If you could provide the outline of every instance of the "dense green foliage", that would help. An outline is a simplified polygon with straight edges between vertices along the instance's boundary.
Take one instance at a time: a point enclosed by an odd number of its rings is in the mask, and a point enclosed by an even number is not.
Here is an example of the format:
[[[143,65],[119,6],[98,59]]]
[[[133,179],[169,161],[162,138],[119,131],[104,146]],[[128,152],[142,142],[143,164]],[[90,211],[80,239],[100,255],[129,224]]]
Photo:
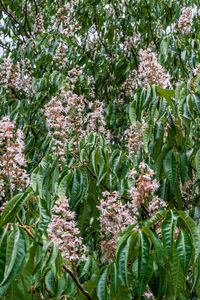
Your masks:
[[[0,5],[1,24],[0,29],[1,39],[0,80],[0,194],[0,299],[12,300],[31,299],[127,300],[136,299],[200,299],[200,232],[199,228],[200,208],[200,62],[199,48],[200,44],[200,13],[199,0],[123,0],[119,1],[105,0],[67,1],[41,0],[1,0]],[[72,225],[64,229],[62,239],[71,234],[72,244],[76,243],[75,255],[67,252],[70,244],[59,244],[58,237],[53,238],[53,226],[57,226],[62,218],[68,223],[75,218],[77,229]],[[181,18],[184,14],[184,8],[188,8],[185,19]],[[76,235],[83,238],[74,242]]]

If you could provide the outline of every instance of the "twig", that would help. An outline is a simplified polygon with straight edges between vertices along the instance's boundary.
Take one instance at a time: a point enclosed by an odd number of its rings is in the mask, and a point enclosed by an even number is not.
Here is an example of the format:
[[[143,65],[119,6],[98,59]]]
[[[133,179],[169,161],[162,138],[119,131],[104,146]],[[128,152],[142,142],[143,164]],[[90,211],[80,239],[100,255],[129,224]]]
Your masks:
[[[27,37],[29,38],[29,34],[27,32],[25,28],[12,14],[8,11],[7,10],[3,3],[2,2],[1,0],[0,3],[5,13],[17,24],[23,29]]]
[[[70,20],[69,19],[69,23],[75,18],[77,14],[81,9],[85,7],[90,0],[88,0],[84,2],[82,6],[78,9],[77,10]]]
[[[63,265],[63,269],[70,275],[76,284],[77,286],[84,295],[90,300],[92,300],[92,299],[89,293],[83,289],[82,285],[80,283],[72,271],[65,265]]]
[[[158,49],[158,47],[155,39],[154,38],[152,27],[151,16],[149,7],[147,4],[147,10],[149,22],[150,29],[152,38],[155,44],[157,52],[159,52]]]
[[[133,55],[134,60],[136,65],[137,70],[138,68],[138,63],[137,59],[136,54],[133,47],[131,47],[131,51]]]
[[[189,74],[186,68],[185,67],[181,57],[180,50],[178,47],[178,55],[183,69],[187,76],[189,77]]]
[[[97,21],[96,8],[96,6],[94,10],[95,12],[94,20],[95,22],[95,27],[100,41],[106,51],[110,56],[112,59],[113,55],[110,51],[109,51],[107,47],[101,38],[101,37],[98,30]]]
[[[28,17],[27,4],[27,0],[26,0],[25,5],[25,20],[24,27],[25,27],[26,23],[30,34],[31,36],[32,34],[32,32],[29,24]]]
[[[63,269],[71,276],[78,288],[89,300],[93,300],[92,299],[89,293],[85,290],[84,289],[75,275],[66,265],[63,265]],[[31,238],[32,239],[34,239],[34,236],[33,235],[27,228],[23,223],[18,215],[17,214],[17,219],[22,227]],[[41,246],[43,246],[43,243],[39,242],[36,242]],[[48,254],[50,251],[50,249],[48,249]]]
[[[36,1],[37,0],[33,0],[34,2],[36,12],[36,16],[38,13],[38,7]]]
[[[42,100],[41,102],[34,111],[29,123],[29,126],[25,134],[25,138],[27,138],[30,128],[30,126],[32,123],[34,119],[36,114],[37,114],[38,109],[42,106],[46,99],[48,95],[46,95]]]

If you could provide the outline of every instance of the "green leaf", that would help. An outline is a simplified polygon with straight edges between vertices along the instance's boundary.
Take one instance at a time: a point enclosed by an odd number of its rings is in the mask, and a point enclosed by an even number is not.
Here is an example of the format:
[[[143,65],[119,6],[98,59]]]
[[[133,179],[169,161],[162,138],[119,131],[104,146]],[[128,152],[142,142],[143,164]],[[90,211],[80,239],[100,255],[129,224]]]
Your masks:
[[[136,126],[137,121],[136,106],[136,102],[135,100],[130,104],[129,111],[129,117],[132,124],[132,125]]]
[[[147,228],[143,228],[142,230],[150,239],[153,244],[154,248],[154,251],[153,251],[155,255],[155,257],[159,266],[162,266],[164,262],[163,259],[163,249],[160,241],[156,236],[151,229]]]
[[[164,163],[163,164],[165,172],[170,183],[173,188],[175,187],[176,179],[176,160],[173,153],[173,149],[170,149],[167,153],[164,159]]]
[[[39,222],[35,232],[35,241],[38,242],[41,237],[46,229],[51,219],[51,215],[49,209],[48,209],[46,201],[44,199],[40,199],[39,197]]]
[[[72,187],[70,201],[69,203],[72,208],[76,206],[78,203],[78,202],[82,200],[88,188],[88,179],[87,174],[84,169],[80,168],[74,170],[74,173]]]
[[[182,211],[178,211],[178,213],[181,219],[182,219],[186,226],[192,238],[192,243],[194,247],[195,251],[195,261],[198,257],[200,252],[200,232],[198,227],[194,221],[192,219],[186,212]]]
[[[180,168],[180,172],[181,180],[183,185],[187,182],[188,178],[188,168],[187,157],[185,153],[181,153]]]
[[[149,227],[147,228],[151,227],[162,220],[166,215],[169,212],[166,210],[163,210],[159,211],[152,216],[154,217],[152,217],[143,223],[142,225],[143,229],[145,227]]]
[[[6,229],[0,231],[0,283],[3,280],[4,272],[6,261],[6,249],[7,239],[7,235],[8,227],[4,228]]]
[[[29,251],[26,239],[25,238],[25,233],[22,231],[16,226],[14,226],[14,232],[11,233],[8,239],[7,247],[8,251],[5,255],[9,254],[8,261],[8,266],[7,264],[5,269],[3,281],[0,283],[0,287],[2,287],[6,285],[13,280],[16,275],[20,272],[24,265],[24,261],[27,260],[27,253],[29,257]]]
[[[175,111],[172,98],[175,98],[175,92],[174,90],[164,89],[158,86],[156,86],[156,90],[158,95],[165,98],[168,103],[169,104],[173,111],[174,113]]]
[[[118,291],[116,295],[111,298],[113,300],[132,300],[132,298],[131,291],[127,288],[122,285],[120,285],[118,289]]]
[[[177,253],[174,253],[174,257],[172,261],[170,261],[170,277],[171,285],[173,288],[173,290],[170,289],[170,294],[176,299],[177,296],[179,296],[180,292],[185,290],[185,281],[186,279],[184,275],[182,270],[180,261]]]
[[[128,268],[127,266],[128,262],[128,258],[130,251],[131,246],[132,246],[135,241],[137,236],[137,232],[128,237],[128,239],[123,242],[119,247],[117,253],[117,265],[118,269],[119,277],[121,280],[123,285],[127,287],[128,287]]]
[[[142,279],[146,272],[147,262],[149,257],[150,251],[150,245],[151,245],[149,240],[145,234],[144,235],[143,231],[139,231],[138,234],[139,245],[138,254],[138,277]]]
[[[72,175],[70,172],[69,174],[65,175],[61,181],[58,187],[58,196],[60,200],[64,200],[66,196],[67,185],[68,185],[70,178],[71,180]]]
[[[176,243],[176,250],[178,254],[178,256],[180,260],[184,273],[187,274],[188,269],[192,253],[192,245],[191,240],[189,236],[186,231],[181,230],[179,233]]]
[[[106,300],[107,294],[107,284],[108,268],[110,267],[106,266],[102,268],[97,284],[97,295],[99,299],[100,300]]]
[[[164,147],[161,152],[156,159],[155,165],[155,169],[156,177],[159,179],[161,175],[161,171],[163,166],[163,162],[167,152],[168,152],[168,147]]]
[[[92,258],[90,257],[88,257],[84,265],[83,269],[82,269],[80,274],[80,278],[89,273],[89,269],[91,268],[92,264]]]
[[[151,253],[150,252],[151,245],[150,241],[146,235],[141,231],[138,231],[138,237],[139,245],[137,259],[134,263],[133,266],[133,272],[135,276],[137,294],[138,296],[142,296],[146,288],[147,283],[148,283],[152,276],[153,272],[153,257]]]
[[[162,224],[162,239],[164,247],[165,250],[170,260],[172,258],[173,254],[173,247],[175,236],[175,228],[177,221],[177,216],[178,215],[174,214],[172,210],[170,210],[167,215],[163,223]]]
[[[195,157],[195,161],[196,169],[199,177],[200,179],[200,149],[198,149],[198,150]]]
[[[9,222],[15,217],[17,213],[21,208],[25,202],[29,199],[32,194],[32,192],[30,188],[29,187],[25,193],[21,193],[13,197],[6,205],[3,211],[0,221],[0,226],[4,226],[5,224]]]
[[[115,296],[116,294],[118,289],[119,283],[117,268],[117,267],[116,263],[113,262],[111,266],[110,279],[111,277],[111,284],[114,294]]]

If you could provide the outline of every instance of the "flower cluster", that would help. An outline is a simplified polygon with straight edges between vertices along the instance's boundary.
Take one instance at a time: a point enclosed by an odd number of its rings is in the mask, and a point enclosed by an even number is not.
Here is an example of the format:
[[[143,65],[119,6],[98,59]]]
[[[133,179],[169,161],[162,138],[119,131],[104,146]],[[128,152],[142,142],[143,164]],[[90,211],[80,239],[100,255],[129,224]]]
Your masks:
[[[95,48],[97,48],[97,44],[99,40],[99,38],[95,25],[93,24],[88,30],[87,39],[87,43],[86,45],[87,49],[94,52],[94,56],[93,58],[94,60],[96,55],[101,55],[101,52],[100,51]]]
[[[198,76],[200,73],[200,64],[198,64],[197,67],[192,70],[192,71],[194,75],[194,76]]]
[[[56,154],[64,154],[63,150],[64,144],[70,141],[74,138],[74,145],[78,148],[79,139],[83,137],[92,132],[103,133],[108,143],[110,140],[110,132],[105,129],[106,124],[104,118],[103,111],[103,103],[97,100],[95,102],[89,101],[82,96],[78,96],[75,92],[75,84],[79,77],[83,72],[81,68],[72,68],[68,73],[65,89],[61,90],[60,94],[57,95],[51,99],[49,103],[46,104],[44,111],[44,113],[47,118],[46,120],[49,127],[50,128],[49,135],[53,137],[54,145],[54,150]],[[94,95],[94,81],[93,77],[89,76],[88,79],[91,86],[91,90],[90,95],[92,98]]]
[[[103,113],[104,111],[103,107],[103,103],[97,100],[96,101],[94,104],[91,100],[88,104],[89,108],[93,111],[88,112],[86,116],[86,127],[85,131],[82,132],[82,136],[84,136],[90,133],[91,132],[95,132],[102,133],[105,137],[108,143],[109,143],[110,139],[110,135],[111,135],[109,131],[105,129],[106,124]]]
[[[74,8],[74,7],[77,3],[77,1],[75,0],[69,2],[62,7],[59,8],[56,15],[55,20],[55,24],[56,28],[60,30],[63,34],[69,37],[72,37],[77,31],[81,29],[81,26],[80,26],[75,18],[73,18]]]
[[[170,86],[170,75],[165,73],[165,71],[163,67],[158,63],[155,53],[151,52],[152,51],[148,48],[149,49],[145,50],[140,49],[139,53],[140,61],[139,69],[138,70],[140,79],[142,84],[145,85],[149,84],[152,85],[159,85],[164,88],[166,88]]]
[[[178,27],[181,31],[182,33],[186,34],[191,32],[193,18],[192,9],[191,7],[185,7],[182,9],[182,13],[179,19],[178,23]]]
[[[21,66],[19,62],[18,62],[14,64],[11,58],[4,58],[2,63],[0,65],[0,71],[1,75],[0,80],[0,84],[6,88],[7,89],[8,88],[12,89],[12,88],[16,89],[20,91],[27,92],[30,94],[31,87],[33,79],[32,78],[32,74],[30,62],[27,58],[21,61]]]
[[[194,173],[192,181],[190,178],[185,184],[185,185],[180,184],[180,192],[181,190],[182,197],[187,206],[191,204],[199,194],[199,186],[194,184],[198,182],[198,175]]]
[[[34,30],[33,31],[35,35],[36,36],[44,32],[44,25],[43,27],[44,22],[43,17],[42,18],[41,14],[38,13],[35,18]]]
[[[0,155],[0,196],[4,197],[6,188],[8,186],[10,190],[10,197],[13,193],[12,191],[16,189],[18,190],[22,190],[24,186],[28,185],[30,180],[29,181],[29,176],[26,171],[23,167],[26,166],[26,162],[25,157],[23,153],[24,148],[23,135],[22,130],[16,129],[16,125],[9,120],[11,119],[7,116],[8,117],[3,117],[0,121],[0,146],[1,150]]]
[[[82,137],[86,136],[89,132],[98,132],[104,134],[109,143],[110,136],[109,132],[105,128],[105,122],[103,114],[103,107],[101,101],[96,101],[96,103],[88,102],[83,96],[79,96],[69,91],[62,90],[61,94],[52,98],[51,100],[45,107],[44,113],[47,118],[47,123],[50,128],[49,135],[53,137],[54,143],[54,152],[61,155],[64,154],[63,150],[64,144],[68,142],[74,138],[74,145],[77,146],[78,140]],[[92,110],[86,113],[86,107]]]
[[[100,224],[100,229],[101,249],[102,253],[105,253],[105,260],[112,262],[113,257],[115,256],[117,239],[122,231],[129,225],[135,224],[137,220],[137,208],[135,207],[135,203],[131,202],[123,205],[120,200],[119,192],[115,191],[111,193],[107,191],[102,194],[107,198],[100,201],[100,206],[97,206],[101,213],[99,218]]]
[[[140,33],[133,32],[133,36],[127,36],[123,44],[124,50],[127,54],[133,46],[133,44],[135,48],[140,41],[141,40],[141,36]]]
[[[154,176],[154,171],[147,166],[143,161],[139,165],[139,172],[138,172],[134,169],[131,170],[130,176],[134,183],[134,186],[130,188],[130,193],[133,200],[137,203],[138,207],[142,204],[145,204],[148,209],[149,213],[152,215],[159,209],[165,207],[166,207],[166,203],[161,199],[156,196],[153,195],[155,191],[159,188],[159,184],[157,180],[156,179],[152,179],[153,174]]]
[[[56,51],[54,58],[55,62],[56,60],[57,62],[60,67],[64,67],[67,61],[67,57],[65,52],[67,49],[66,45],[64,43],[60,43],[57,48]]]
[[[128,149],[128,152],[130,157],[138,151],[143,145],[143,135],[144,131],[147,127],[147,124],[146,124],[143,119],[142,123],[137,122],[137,126],[131,125],[124,133],[124,134],[126,137],[126,145]]]
[[[162,22],[160,18],[157,22],[156,28],[155,28],[157,36],[157,37],[161,38],[162,36],[165,32],[163,28]]]
[[[79,96],[70,92],[63,90],[59,96],[53,97],[49,103],[45,106],[44,114],[45,113],[47,123],[50,128],[49,135],[53,137],[54,145],[54,149],[55,153],[60,155],[64,154],[63,149],[65,143],[70,141],[74,137],[77,143],[81,133],[85,131],[82,128],[82,121],[85,105],[83,96]]]
[[[149,298],[153,300],[155,300],[155,298],[150,290],[148,286],[147,286],[146,290],[143,295],[144,296],[149,299]]]
[[[82,238],[80,237],[80,233],[75,220],[75,213],[69,209],[69,204],[67,197],[63,201],[59,200],[56,201],[55,205],[52,210],[54,213],[52,216],[52,221],[49,225],[47,231],[48,235],[51,240],[59,249],[61,253],[65,260],[69,260],[70,262],[74,262],[80,259],[85,259],[86,248],[83,244]]]
[[[134,69],[133,69],[128,76],[125,81],[122,85],[121,87],[121,91],[124,95],[124,93],[133,96],[135,92],[135,88],[136,90],[138,86],[137,77],[137,71]]]

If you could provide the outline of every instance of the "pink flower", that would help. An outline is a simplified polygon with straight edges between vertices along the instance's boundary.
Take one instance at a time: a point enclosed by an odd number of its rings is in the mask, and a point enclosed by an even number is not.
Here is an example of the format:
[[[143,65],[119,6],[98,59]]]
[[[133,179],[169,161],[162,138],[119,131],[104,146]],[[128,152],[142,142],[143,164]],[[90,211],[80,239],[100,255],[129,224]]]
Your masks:
[[[132,202],[128,204],[123,205],[119,199],[120,197],[119,192],[115,191],[111,193],[107,191],[103,193],[106,200],[102,199],[100,202],[100,206],[96,206],[100,211],[100,218],[99,216],[100,227],[101,249],[102,253],[105,253],[105,260],[111,262],[115,254],[117,240],[120,234],[125,228],[127,226],[135,223],[137,219],[137,209]]]
[[[139,73],[139,79],[140,77],[142,83],[146,86],[147,84],[154,85],[159,85],[164,88],[166,88],[170,86],[170,75],[165,73],[165,71],[163,67],[158,63],[155,53],[151,52],[151,49],[147,48],[149,49],[145,50],[140,49],[139,53],[140,59],[140,63],[138,71]]]
[[[15,123],[10,121],[10,119],[7,115],[0,120],[0,144],[1,148],[0,157],[0,192],[2,196],[5,194],[5,189],[9,181],[10,189],[15,190],[21,190],[31,182],[29,176],[24,168],[22,168],[26,166],[26,161],[25,157],[23,153],[24,149],[23,134],[21,130],[17,129]]]
[[[79,235],[80,233],[75,220],[75,213],[69,210],[69,206],[67,197],[62,202],[59,198],[56,202],[52,210],[55,214],[52,215],[52,221],[49,225],[47,230],[49,237],[54,244],[56,244],[65,260],[74,261],[79,259],[83,259],[83,255],[85,258],[86,248],[83,244],[82,239]]]
[[[193,15],[192,12],[192,7],[183,7],[182,9],[182,13],[179,19],[178,23],[178,27],[182,32],[186,34],[191,32],[192,26]]]

